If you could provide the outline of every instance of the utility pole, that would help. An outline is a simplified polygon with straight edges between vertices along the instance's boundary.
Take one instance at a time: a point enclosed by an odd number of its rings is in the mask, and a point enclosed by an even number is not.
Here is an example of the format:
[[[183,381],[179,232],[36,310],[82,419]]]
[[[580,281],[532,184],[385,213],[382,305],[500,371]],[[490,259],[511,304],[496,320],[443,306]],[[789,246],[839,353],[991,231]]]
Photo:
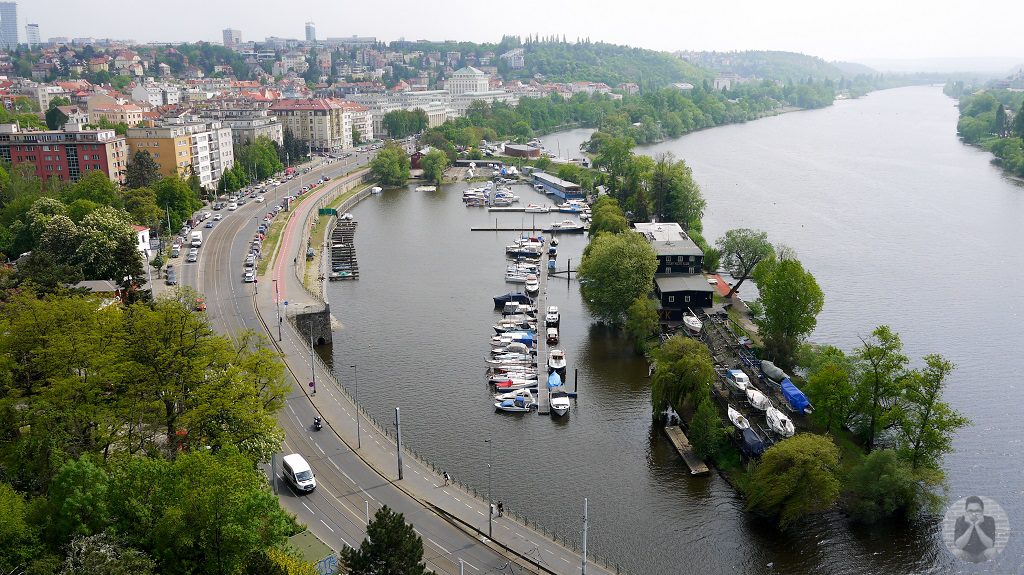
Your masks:
[[[358,374],[357,365],[351,365],[350,367],[354,370],[353,391],[355,407],[357,427],[357,449],[361,449],[361,442],[360,421],[358,401]]]
[[[282,341],[282,323],[280,298],[279,291],[279,287],[277,278],[273,278],[272,281],[274,285],[275,293],[275,302],[277,311],[278,325],[278,329],[279,335],[278,342]]]
[[[312,395],[316,395],[315,365],[315,352],[313,338],[313,327],[312,320],[310,320],[310,344],[311,356],[312,384]]]
[[[582,542],[582,568],[581,575],[586,575],[587,567],[587,542],[588,520],[588,502],[587,498],[584,498],[584,512],[583,519]]]
[[[489,447],[489,454],[487,467],[488,469],[488,493],[487,497],[488,501],[488,537],[492,539],[493,525],[493,509],[494,507],[492,497],[492,474],[493,452],[493,442],[490,438],[485,440]]]
[[[398,467],[398,479],[403,480],[403,472],[402,455],[401,438],[400,415],[400,408],[396,406],[395,411],[396,419],[395,417],[397,443],[396,447]]]

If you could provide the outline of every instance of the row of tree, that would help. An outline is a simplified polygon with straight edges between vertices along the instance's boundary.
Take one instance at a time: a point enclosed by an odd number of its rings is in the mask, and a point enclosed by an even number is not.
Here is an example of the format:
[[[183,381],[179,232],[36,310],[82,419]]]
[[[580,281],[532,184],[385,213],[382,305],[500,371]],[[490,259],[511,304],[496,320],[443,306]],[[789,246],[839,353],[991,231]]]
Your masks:
[[[985,90],[976,92],[960,84],[947,85],[946,90],[948,94],[962,93],[959,99],[960,116],[957,126],[958,133],[965,142],[980,145],[993,153],[1004,168],[1015,175],[1024,176],[1024,96],[1021,92],[1004,89]]]
[[[259,136],[251,143],[238,146],[234,148],[234,164],[231,169],[224,172],[218,184],[218,191],[224,193],[232,193],[251,184],[268,178],[284,169],[279,147],[274,141],[264,136]]]

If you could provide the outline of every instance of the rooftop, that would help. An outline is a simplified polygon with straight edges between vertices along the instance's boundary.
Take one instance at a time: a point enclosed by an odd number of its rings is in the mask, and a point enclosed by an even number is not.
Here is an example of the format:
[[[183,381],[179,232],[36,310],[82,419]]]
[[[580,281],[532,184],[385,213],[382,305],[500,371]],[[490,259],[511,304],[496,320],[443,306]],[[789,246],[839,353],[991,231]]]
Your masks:
[[[700,274],[682,274],[678,275],[660,275],[655,277],[655,283],[659,292],[663,293],[670,292],[679,292],[683,291],[712,293],[714,289],[707,281],[704,275]]]

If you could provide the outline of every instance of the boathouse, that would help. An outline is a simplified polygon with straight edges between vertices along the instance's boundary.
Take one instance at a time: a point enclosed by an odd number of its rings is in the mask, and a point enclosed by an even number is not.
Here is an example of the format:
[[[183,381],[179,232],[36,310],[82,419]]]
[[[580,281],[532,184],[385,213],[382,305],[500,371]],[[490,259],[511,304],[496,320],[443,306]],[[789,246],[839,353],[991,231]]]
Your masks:
[[[545,193],[554,195],[563,199],[583,199],[584,197],[582,190],[579,184],[567,181],[547,173],[538,171],[533,173],[533,183],[543,186]]]
[[[702,274],[673,274],[671,275],[657,275],[654,280],[655,286],[655,295],[659,302],[659,314],[662,320],[674,321],[681,320],[685,310],[711,307],[713,303],[713,288]]]
[[[636,231],[643,234],[650,243],[658,258],[658,267],[655,274],[697,274],[701,273],[703,262],[703,252],[683,230],[678,223],[670,222],[660,223],[634,223]]]

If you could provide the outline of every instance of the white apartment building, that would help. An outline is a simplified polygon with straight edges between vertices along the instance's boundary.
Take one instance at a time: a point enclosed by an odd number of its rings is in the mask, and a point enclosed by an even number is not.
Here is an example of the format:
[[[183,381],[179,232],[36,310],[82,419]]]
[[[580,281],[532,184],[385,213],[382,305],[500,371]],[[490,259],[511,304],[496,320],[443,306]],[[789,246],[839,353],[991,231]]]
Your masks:
[[[352,132],[353,126],[358,130],[363,141],[373,139],[373,129],[372,112],[368,107],[334,98],[313,98],[309,99],[287,99],[274,102],[269,111],[278,118],[284,128],[290,130],[297,139],[308,143],[316,151],[331,151],[351,149],[353,145]]]
[[[471,104],[475,101],[482,101],[488,103],[503,102],[513,106],[519,103],[519,95],[515,93],[502,90],[488,90],[477,92],[467,92],[452,96],[452,101],[451,106],[456,116],[464,116]]]
[[[166,105],[174,105],[180,102],[181,91],[179,87],[171,84],[161,84],[150,82],[137,85],[132,91],[131,96],[134,101],[142,102],[146,102],[155,107]]]
[[[471,92],[487,92],[490,88],[488,75],[479,69],[469,66],[467,66],[452,73],[451,77],[445,81],[445,89],[453,96]]]
[[[413,91],[376,94],[355,94],[348,96],[351,100],[359,103],[369,108],[372,116],[373,133],[377,135],[384,134],[383,119],[386,114],[392,111],[422,109],[428,116],[428,127],[437,127],[454,116],[454,112],[451,108],[451,94],[446,90],[433,90],[431,91]]]

